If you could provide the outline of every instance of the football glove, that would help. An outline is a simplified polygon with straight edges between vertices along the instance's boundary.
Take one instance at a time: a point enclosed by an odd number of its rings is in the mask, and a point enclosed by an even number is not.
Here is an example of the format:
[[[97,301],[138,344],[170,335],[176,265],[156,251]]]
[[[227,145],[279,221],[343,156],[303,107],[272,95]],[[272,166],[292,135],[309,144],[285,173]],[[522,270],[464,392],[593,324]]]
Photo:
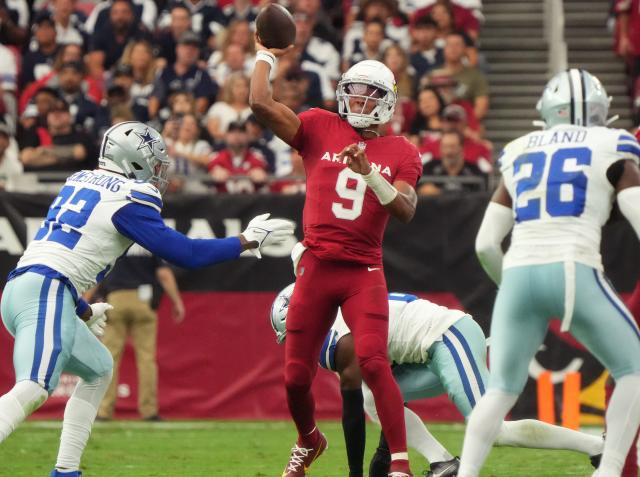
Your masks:
[[[261,255],[260,249],[265,246],[273,245],[282,243],[288,238],[293,235],[295,228],[295,223],[285,219],[269,219],[270,213],[266,213],[255,217],[250,221],[247,227],[242,233],[243,237],[250,242],[255,241],[258,243],[258,247],[250,249],[250,252],[260,259]]]
[[[91,317],[86,323],[87,326],[94,335],[101,338],[104,334],[104,330],[106,326],[107,317],[106,312],[114,308],[108,303],[99,302],[101,303],[95,303],[90,306],[92,313]]]

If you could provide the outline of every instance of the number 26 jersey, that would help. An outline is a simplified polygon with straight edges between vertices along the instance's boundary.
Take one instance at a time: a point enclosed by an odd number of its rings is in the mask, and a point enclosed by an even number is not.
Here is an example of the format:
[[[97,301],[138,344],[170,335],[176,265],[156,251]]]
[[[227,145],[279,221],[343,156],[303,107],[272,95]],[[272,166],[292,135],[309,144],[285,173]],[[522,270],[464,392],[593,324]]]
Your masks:
[[[632,135],[623,130],[600,127],[584,127],[569,125],[560,125],[543,131],[532,132],[513,141],[507,145],[499,159],[499,164],[505,185],[513,200],[513,210],[515,221],[510,247],[505,257],[503,267],[574,261],[602,270],[602,262],[600,254],[601,228],[608,219],[615,199],[615,190],[607,176],[610,166],[626,158],[637,163],[640,157],[640,146]]]
[[[361,144],[371,164],[390,184],[401,179],[414,187],[423,170],[418,150],[404,137],[392,136],[363,139],[349,123],[336,114],[325,110],[312,109],[300,114],[301,125],[291,145],[302,155],[306,174],[306,197],[303,215],[304,235],[304,245],[320,259],[352,262],[370,265],[382,265],[382,241],[389,214],[359,174],[352,171],[337,156],[347,145]]]

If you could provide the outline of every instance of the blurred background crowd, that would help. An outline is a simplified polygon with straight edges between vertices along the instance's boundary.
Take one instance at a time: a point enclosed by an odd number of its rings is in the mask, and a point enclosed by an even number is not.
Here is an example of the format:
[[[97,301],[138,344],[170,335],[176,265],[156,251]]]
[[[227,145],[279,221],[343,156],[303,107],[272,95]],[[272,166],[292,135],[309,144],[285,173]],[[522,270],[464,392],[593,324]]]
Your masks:
[[[113,124],[130,119],[146,122],[164,133],[172,163],[170,192],[252,193],[257,192],[299,193],[304,191],[304,172],[299,156],[253,117],[248,104],[249,80],[254,61],[254,22],[261,5],[254,0],[118,0],[95,2],[88,0],[0,0],[0,182],[6,190],[32,190],[43,177],[55,181],[68,172],[96,166],[102,134]],[[387,127],[387,134],[405,134],[421,151],[425,177],[418,188],[421,195],[485,189],[492,183],[495,150],[485,136],[484,122],[492,98],[486,76],[488,66],[478,41],[483,19],[481,0],[291,0],[285,3],[294,16],[297,32],[294,51],[280,60],[272,74],[274,97],[298,113],[314,106],[336,110],[335,87],[342,72],[361,59],[378,59],[395,73],[399,97],[394,117]],[[628,61],[630,95],[640,111],[640,33],[637,0],[614,0],[611,10],[616,19],[616,51]]]

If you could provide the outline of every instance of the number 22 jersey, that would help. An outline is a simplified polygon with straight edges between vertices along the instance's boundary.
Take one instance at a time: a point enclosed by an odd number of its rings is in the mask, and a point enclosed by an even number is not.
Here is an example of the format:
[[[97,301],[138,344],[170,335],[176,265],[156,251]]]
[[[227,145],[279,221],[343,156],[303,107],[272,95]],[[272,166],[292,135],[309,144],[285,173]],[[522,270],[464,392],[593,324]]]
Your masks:
[[[300,114],[301,125],[291,145],[302,155],[306,173],[307,190],[303,216],[304,228],[304,245],[320,259],[355,262],[370,265],[382,265],[382,241],[389,214],[359,174],[352,171],[337,156],[347,145],[362,144],[369,161],[390,184],[401,179],[414,187],[423,170],[418,150],[404,137],[392,136],[363,139],[348,122],[335,113],[319,109],[312,109]]]
[[[513,199],[513,210],[516,223],[514,227],[510,247],[505,257],[503,268],[568,261],[575,261],[602,271],[602,262],[600,254],[601,228],[608,219],[615,199],[615,191],[607,176],[610,167],[619,160],[628,159],[638,163],[640,156],[640,146],[632,135],[623,130],[600,127],[584,127],[569,125],[561,125],[542,131],[533,132],[519,138],[505,146],[499,162],[505,186]]]

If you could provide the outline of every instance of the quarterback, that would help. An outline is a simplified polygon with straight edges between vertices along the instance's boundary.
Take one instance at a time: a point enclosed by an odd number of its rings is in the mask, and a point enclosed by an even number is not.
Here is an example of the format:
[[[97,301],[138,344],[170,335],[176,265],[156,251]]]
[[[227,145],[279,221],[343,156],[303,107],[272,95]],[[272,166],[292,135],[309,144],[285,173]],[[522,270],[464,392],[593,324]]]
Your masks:
[[[414,215],[417,199],[414,189],[422,169],[417,149],[403,137],[380,137],[380,126],[391,119],[397,98],[394,74],[382,63],[369,60],[357,63],[344,73],[337,87],[338,114],[314,108],[297,115],[284,105],[274,100],[269,87],[269,73],[278,55],[285,54],[285,50],[267,50],[257,43],[256,63],[251,82],[250,103],[255,116],[302,156],[307,178],[307,190],[303,215],[304,229],[303,245],[297,250],[297,285],[293,295],[287,327],[288,337],[285,347],[285,383],[289,409],[297,428],[298,438],[282,477],[304,477],[307,469],[326,447],[326,439],[316,426],[311,385],[317,370],[317,357],[324,339],[333,322],[339,306],[354,336],[356,353],[364,379],[372,390],[391,452],[390,477],[410,477],[401,394],[393,378],[387,358],[388,307],[382,260],[382,237],[390,215],[408,223]]]
[[[113,363],[110,353],[95,335],[102,335],[109,305],[104,303],[89,305],[81,298],[82,293],[103,279],[118,258],[135,242],[156,255],[179,266],[189,268],[202,267],[237,258],[243,250],[251,249],[258,257],[262,246],[280,242],[294,233],[294,223],[280,219],[268,219],[268,213],[254,218],[240,236],[221,239],[201,240],[191,239],[165,226],[160,213],[163,205],[161,193],[167,185],[166,174],[169,162],[164,141],[157,131],[139,122],[122,122],[105,132],[100,151],[98,170],[77,172],[69,177],[53,202],[43,223],[9,277],[2,296],[1,307],[3,323],[15,339],[13,360],[16,376],[16,385],[0,399],[0,442],[7,438],[23,420],[42,405],[55,388],[62,371],[77,375],[80,379],[65,408],[58,458],[50,476],[78,477],[81,456],[88,440],[98,407],[111,380]]]
[[[389,313],[388,356],[394,365],[393,372],[406,402],[447,394],[465,419],[485,391],[489,371],[486,364],[485,336],[478,324],[466,312],[447,308],[409,294],[389,293]],[[343,399],[343,425],[351,477],[362,477],[365,437],[363,408],[374,422],[380,422],[370,390],[362,382],[354,351],[351,333],[340,312],[324,342],[319,359],[320,366],[338,373],[343,397],[348,389],[360,395],[360,405],[355,405]],[[601,438],[533,420],[503,421],[497,441],[500,445],[521,447],[575,450],[589,455],[594,463],[598,463],[603,444]],[[419,417],[408,408],[404,408],[408,444],[419,452],[431,463],[427,477],[452,477],[457,474],[459,463],[428,431]],[[270,319],[279,343],[285,340],[288,304],[294,283],[281,292],[272,305]],[[369,477],[384,477],[389,469],[389,453],[386,441],[381,432],[380,443],[369,468]]]
[[[464,441],[459,477],[474,477],[478,475],[507,414],[524,388],[529,363],[543,341],[551,318],[562,317],[562,330],[571,332],[610,372],[617,383],[606,414],[606,437],[600,466],[594,475],[601,477],[618,477],[640,421],[640,332],[635,321],[604,275],[600,253],[601,227],[608,219],[614,202],[640,236],[640,171],[638,167],[640,147],[634,136],[625,131],[606,127],[610,100],[598,79],[584,70],[571,69],[555,76],[548,83],[537,106],[547,128],[519,137],[505,147],[499,161],[502,179],[487,209],[476,240],[477,253],[486,271],[499,286],[491,323],[490,374],[488,390],[471,413]],[[502,239],[513,228],[510,248],[504,256],[501,247]]]

